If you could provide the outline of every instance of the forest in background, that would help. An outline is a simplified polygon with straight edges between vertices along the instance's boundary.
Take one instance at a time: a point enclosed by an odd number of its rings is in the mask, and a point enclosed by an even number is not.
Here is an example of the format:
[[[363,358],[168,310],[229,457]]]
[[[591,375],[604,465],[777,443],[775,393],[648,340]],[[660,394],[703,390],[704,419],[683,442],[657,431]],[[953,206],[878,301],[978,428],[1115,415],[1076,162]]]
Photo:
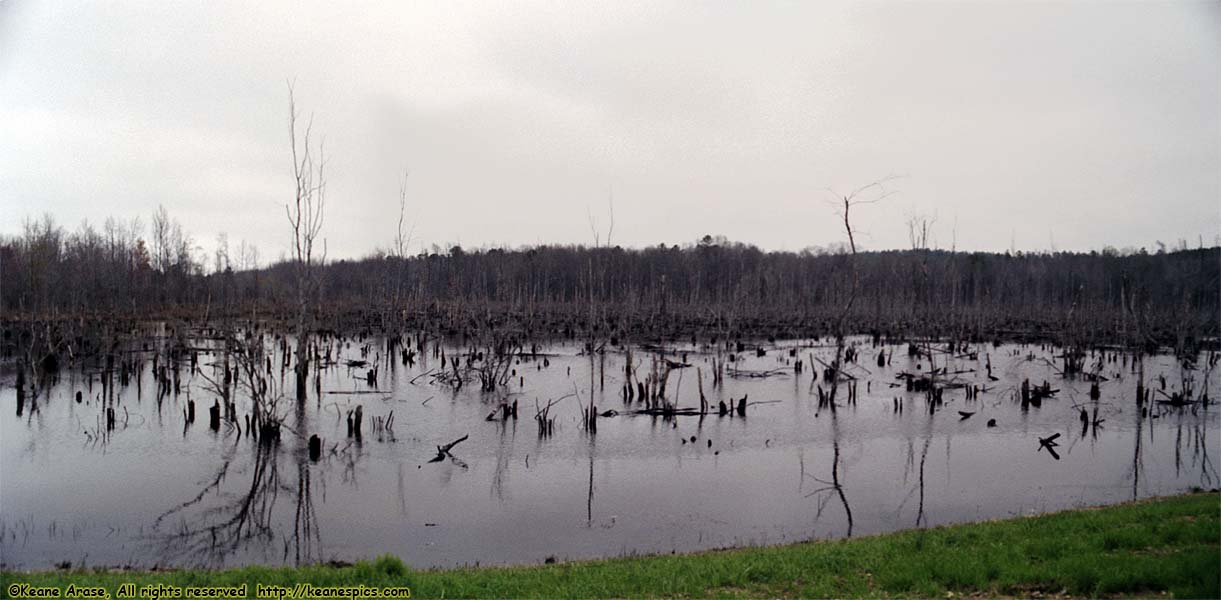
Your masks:
[[[641,248],[547,245],[517,249],[464,249],[458,246],[415,254],[382,250],[363,259],[326,261],[319,265],[315,322],[319,328],[355,326],[394,329],[423,322],[457,330],[490,318],[519,321],[536,332],[571,335],[590,327],[646,336],[681,336],[698,331],[724,335],[792,337],[826,334],[830,317],[844,307],[850,288],[849,253],[838,249],[796,252],[764,251],[750,245],[707,236],[690,244]],[[955,336],[1048,338],[1065,331],[1102,343],[1189,345],[1217,336],[1221,301],[1221,248],[1089,252],[1015,253],[954,252],[929,248],[915,235],[910,250],[862,251],[855,257],[860,284],[849,321],[854,331]],[[222,235],[214,255],[205,258],[189,234],[162,209],[153,215],[147,241],[139,221],[108,220],[100,231],[85,224],[70,233],[48,217],[27,222],[21,235],[0,238],[0,304],[6,321],[53,318],[131,318],[175,315],[207,318],[225,314],[274,319],[293,313],[296,288],[291,260],[260,266],[257,248],[243,241],[231,250]]]

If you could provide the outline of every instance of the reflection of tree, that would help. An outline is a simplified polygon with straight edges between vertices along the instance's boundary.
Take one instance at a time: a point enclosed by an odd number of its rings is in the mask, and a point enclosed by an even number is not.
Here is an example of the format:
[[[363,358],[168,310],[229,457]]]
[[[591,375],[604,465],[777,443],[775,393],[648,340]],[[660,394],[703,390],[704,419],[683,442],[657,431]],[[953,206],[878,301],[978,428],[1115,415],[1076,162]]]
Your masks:
[[[232,457],[226,459],[216,476],[193,498],[165,512],[154,521],[152,540],[160,549],[159,555],[172,562],[191,561],[207,564],[222,564],[227,555],[245,546],[270,543],[274,539],[273,512],[280,486],[276,446],[272,444],[257,443],[252,463],[250,484],[238,497],[230,497],[225,504],[205,509],[202,503],[212,492],[219,490],[232,464]],[[168,531],[162,526],[172,517],[177,517],[179,525]]]
[[[1174,454],[1175,474],[1177,478],[1181,474],[1182,464],[1183,423],[1183,411],[1178,411],[1176,422],[1175,451]]]
[[[222,484],[229,475],[234,462],[231,450],[214,478],[208,481],[197,495],[160,515],[153,523],[153,532],[147,538],[166,562],[211,565],[223,564],[232,554],[251,548],[270,548],[275,539],[275,507],[281,491],[295,494],[296,502],[293,534],[284,540],[284,559],[292,553],[296,564],[315,562],[320,558],[320,537],[316,525],[316,513],[313,506],[309,467],[302,458],[298,462],[296,487],[282,481],[279,469],[279,446],[273,443],[256,443],[250,467],[250,483],[235,495],[220,492]],[[216,506],[206,506],[205,500],[215,495],[221,496],[224,500]]]
[[[915,526],[920,527],[927,524],[924,508],[925,492],[925,468],[932,439],[934,412],[929,412],[924,435],[924,441],[918,463],[915,457],[916,453],[909,437],[908,444],[904,478],[904,484],[914,468],[917,476],[917,485],[912,491],[908,493],[899,506],[900,511],[913,494],[917,495],[917,513]],[[949,461],[949,444],[947,438],[947,469]]]
[[[831,471],[831,477],[830,481],[811,476],[810,477],[825,486],[807,493],[805,497],[819,496],[816,512],[816,519],[820,518],[827,503],[832,497],[838,497],[846,515],[847,525],[846,537],[851,537],[854,523],[852,513],[846,497],[840,475],[841,453],[837,411],[831,410],[833,453],[833,459]],[[802,474],[804,477],[804,461],[802,461]]]
[[[291,549],[294,554],[294,565],[321,561],[321,548],[320,533],[316,526],[316,514],[313,503],[311,480],[311,468],[308,462],[309,451],[307,438],[303,435],[298,433],[295,455],[297,470],[296,503],[293,534],[290,540],[286,541],[284,552],[285,562]],[[295,412],[297,432],[308,432],[310,426],[304,403],[298,402]]]
[[[931,435],[926,437],[919,464],[918,489],[918,509],[917,513],[916,526],[920,527],[927,524],[924,511],[925,489],[925,467],[928,453],[931,442]],[[930,429],[931,427],[931,415],[930,417]]]
[[[512,455],[512,443],[516,427],[516,419],[500,421],[500,437],[496,456],[497,460],[491,484],[491,494],[499,501],[504,502],[504,485]]]
[[[1200,486],[1207,489],[1215,487],[1218,480],[1218,473],[1209,456],[1206,435],[1208,428],[1208,414],[1209,408],[1208,393],[1214,370],[1215,363],[1210,355],[1206,362],[1208,366],[1203,373],[1199,409],[1193,408],[1191,414],[1199,416],[1193,427],[1194,441],[1192,459],[1194,464],[1197,460],[1201,470]]]
[[[594,440],[592,436],[589,439],[589,470],[587,504],[587,526],[592,526],[592,508],[594,485],[594,476],[593,472],[594,464]]]
[[[1136,417],[1135,439],[1132,468],[1132,500],[1137,499],[1139,486],[1140,472],[1142,465],[1142,450],[1141,446],[1142,438],[1142,432],[1144,420],[1143,414],[1139,411],[1135,413]]]
[[[1201,477],[1200,482],[1202,488],[1214,488],[1218,480],[1218,473],[1209,456],[1206,435],[1208,429],[1206,419],[1201,419],[1193,428],[1195,442],[1193,446],[1193,462],[1198,461],[1201,471]]]
[[[286,559],[290,546],[294,552],[294,563],[298,565],[305,563],[318,562],[321,558],[321,546],[320,533],[316,526],[316,513],[313,506],[310,476],[310,468],[303,459],[298,458],[298,467],[297,503],[294,521],[294,531],[290,544],[286,544],[285,553]]]
[[[402,518],[407,516],[407,508],[404,471],[404,465],[401,463],[398,464],[397,479],[397,495],[399,503],[399,514]]]
[[[1200,416],[1190,425],[1186,424],[1188,410],[1183,407],[1177,407],[1173,409],[1177,415],[1175,445],[1175,471],[1176,477],[1181,475],[1184,465],[1183,451],[1185,446],[1189,447],[1191,464],[1200,466],[1200,487],[1212,488],[1218,479],[1217,472],[1208,453],[1206,413]],[[1192,409],[1193,416],[1199,414],[1197,410]]]

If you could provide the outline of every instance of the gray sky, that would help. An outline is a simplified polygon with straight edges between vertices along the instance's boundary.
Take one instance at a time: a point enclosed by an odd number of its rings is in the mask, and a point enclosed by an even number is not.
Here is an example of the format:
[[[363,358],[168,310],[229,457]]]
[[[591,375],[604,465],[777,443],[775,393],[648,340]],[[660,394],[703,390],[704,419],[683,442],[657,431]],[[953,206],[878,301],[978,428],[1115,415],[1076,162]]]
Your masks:
[[[257,242],[266,261],[287,250],[284,202],[292,198],[286,79],[296,79],[297,100],[327,142],[329,201],[324,231],[331,257],[357,257],[392,242],[397,217],[399,180],[409,168],[409,215],[419,244],[507,245],[592,242],[588,213],[606,229],[608,197],[614,192],[614,244],[689,243],[704,234],[719,234],[770,249],[794,249],[842,241],[827,188],[843,192],[891,174],[893,195],[856,213],[864,247],[906,247],[908,214],[935,214],[937,245],[971,249],[1088,249],[1216,240],[1221,228],[1221,2],[1131,3],[966,3],[558,2],[554,3],[78,2],[0,1],[0,233],[17,233],[24,217],[49,212],[65,225],[150,214],[161,203],[210,251],[218,231]]]

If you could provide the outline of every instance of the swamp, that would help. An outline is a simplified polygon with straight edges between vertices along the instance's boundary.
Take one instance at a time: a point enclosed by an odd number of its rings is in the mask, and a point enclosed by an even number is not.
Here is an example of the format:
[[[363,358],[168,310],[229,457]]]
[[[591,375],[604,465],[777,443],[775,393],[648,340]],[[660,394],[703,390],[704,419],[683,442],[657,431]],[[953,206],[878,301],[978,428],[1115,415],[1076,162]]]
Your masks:
[[[713,337],[634,343],[613,339],[527,340],[492,328],[481,332],[321,333],[310,338],[311,366],[302,397],[295,396],[294,336],[262,324],[232,319],[224,327],[157,320],[112,333],[107,354],[43,370],[37,387],[9,368],[0,401],[1,531],[5,568],[42,568],[59,565],[160,567],[304,564],[352,560],[387,551],[418,567],[533,563],[834,538],[1054,511],[1217,487],[1218,410],[1210,404],[1221,393],[1215,348],[1188,354],[1100,346],[1081,351],[1046,342],[966,341],[862,335],[844,337],[840,374],[835,373],[837,345],[832,338],[761,339]]]

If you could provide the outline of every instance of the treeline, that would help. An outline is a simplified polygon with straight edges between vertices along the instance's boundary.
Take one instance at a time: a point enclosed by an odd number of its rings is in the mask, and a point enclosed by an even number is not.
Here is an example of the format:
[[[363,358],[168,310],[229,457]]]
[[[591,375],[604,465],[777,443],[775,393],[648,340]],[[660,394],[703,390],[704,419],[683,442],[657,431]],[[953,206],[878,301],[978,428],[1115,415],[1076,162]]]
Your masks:
[[[425,311],[469,314],[560,315],[576,323],[685,322],[728,332],[795,334],[824,331],[856,292],[850,319],[857,330],[913,331],[923,329],[984,334],[1072,328],[1122,340],[1154,336],[1168,343],[1185,337],[1216,336],[1221,308],[1221,247],[1153,253],[1135,252],[1009,254],[950,252],[923,248],[850,254],[839,251],[765,252],[753,246],[707,237],[691,245],[626,249],[618,247],[545,246],[517,250],[453,248],[409,257],[381,254],[363,259],[333,261],[320,269],[319,314],[342,309],[378,314],[382,322]],[[260,268],[244,242],[231,260],[225,239],[209,262],[193,252],[191,238],[159,210],[147,243],[138,224],[109,222],[100,232],[86,226],[69,234],[48,219],[28,223],[22,236],[0,239],[0,305],[8,316],[103,314],[136,315],[178,310],[275,314],[291,309],[296,288],[290,262]]]
[[[402,259],[391,256],[333,263],[326,270],[327,294],[336,299],[373,305],[398,293],[407,307],[450,302],[537,313],[566,313],[582,317],[592,308],[596,318],[689,319],[727,330],[775,325],[780,333],[829,331],[828,323],[848,304],[854,268],[859,278],[851,318],[856,330],[970,332],[1015,332],[1075,327],[1106,337],[1155,335],[1162,338],[1217,334],[1221,302],[1221,247],[1156,254],[1080,253],[1023,254],[967,253],[924,249],[859,253],[855,258],[845,253],[769,252],[739,243],[709,243],[639,249],[546,246],[521,250],[452,251]]]
[[[148,229],[139,217],[125,222],[110,217],[100,229],[84,222],[72,233],[57,225],[50,215],[24,222],[21,235],[0,238],[0,306],[8,316],[37,316],[53,314],[102,313],[135,314],[172,307],[206,305],[214,294],[224,294],[236,280],[235,271],[248,271],[246,277],[257,281],[258,249],[242,240],[231,258],[226,235],[219,236],[213,261],[204,260],[193,237],[162,207],[152,214]]]

